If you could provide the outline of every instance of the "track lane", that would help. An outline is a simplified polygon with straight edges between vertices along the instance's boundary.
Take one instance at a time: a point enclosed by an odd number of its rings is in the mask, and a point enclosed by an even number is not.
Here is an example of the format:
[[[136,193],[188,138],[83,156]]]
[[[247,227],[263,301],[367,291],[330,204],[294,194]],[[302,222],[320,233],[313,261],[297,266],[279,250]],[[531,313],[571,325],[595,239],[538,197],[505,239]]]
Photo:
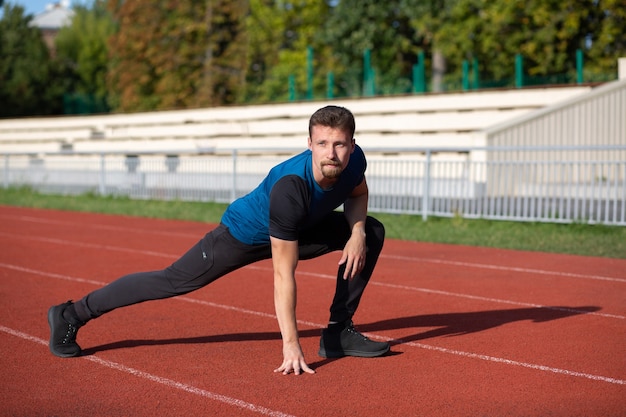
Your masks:
[[[465,281],[475,282],[459,289],[464,280],[448,279],[460,265],[436,264],[420,277],[406,278],[406,271],[415,269],[412,263],[403,265],[404,274],[388,269],[399,263],[396,258],[381,258],[380,272],[365,295],[357,322],[375,337],[404,340],[394,344],[392,355],[374,360],[345,359],[328,361],[316,357],[319,329],[326,317],[336,260],[331,254],[318,262],[303,262],[299,279],[299,314],[305,351],[319,372],[310,378],[276,375],[271,372],[280,358],[280,344],[272,309],[270,263],[260,263],[188,296],[139,305],[113,312],[81,330],[79,338],[92,347],[91,356],[204,390],[299,416],[368,414],[387,415],[546,415],[613,415],[623,408],[623,385],[585,375],[623,380],[625,365],[614,359],[624,331],[623,319],[588,314],[572,314],[533,306],[539,294],[555,286],[551,300],[559,300],[559,286],[572,284],[565,276],[543,284],[542,274],[519,272],[515,279],[495,275],[482,289],[483,275],[468,273]],[[0,254],[0,290],[3,300],[1,326],[24,328],[24,334],[46,339],[45,309],[63,295],[72,292],[81,294],[114,277],[109,274],[170,262],[179,254],[178,248],[196,240],[191,236],[171,236],[152,256],[143,252],[160,245],[154,237],[148,246],[128,238],[118,228],[112,235],[87,237],[94,224],[115,228],[115,219],[86,216],[89,226],[78,226],[74,245],[43,242],[21,239],[29,244]],[[209,410],[212,415],[233,415],[235,408],[201,397],[189,402],[185,414]],[[123,386],[130,399],[139,402],[138,392],[154,389],[148,379],[138,384],[119,376],[99,379],[103,385]],[[47,361],[60,367],[68,361],[52,357],[43,344],[28,349],[30,361]],[[435,252],[456,263],[467,254],[455,255],[455,248],[438,247]],[[623,283],[581,279],[612,287],[613,298],[623,295]],[[97,364],[88,361],[74,372],[100,375]],[[170,397],[155,395],[145,400],[146,415],[155,415],[156,399]],[[391,241],[382,255],[402,253],[404,246]],[[0,244],[6,249],[20,243],[16,236],[0,237]],[[511,293],[514,280],[527,279],[526,292]],[[579,307],[576,290],[561,298],[570,307]],[[113,249],[116,236],[124,245],[131,241],[136,252]],[[111,247],[83,247],[78,257],[71,255],[82,242]],[[139,221],[122,220],[122,226],[137,230]],[[534,268],[550,266],[544,261],[523,261]],[[160,411],[172,411],[172,401],[163,400]],[[90,405],[107,400],[115,412],[116,399],[95,399]],[[609,359],[611,374],[590,372],[610,369],[601,363]],[[62,224],[56,235],[67,235],[68,224]],[[504,314],[509,317],[496,326],[493,321]],[[93,391],[94,395],[111,395],[107,389]],[[604,274],[620,275],[617,269],[605,269]],[[94,407],[90,415],[109,415]],[[412,247],[423,256],[425,245]],[[149,221],[146,231],[162,223]],[[506,304],[518,300],[531,306]],[[26,363],[27,358],[15,358],[15,363]],[[574,365],[565,369],[553,366],[563,364]],[[605,291],[597,297],[605,304]],[[473,328],[475,321],[489,323]],[[83,216],[72,216],[76,225]],[[613,313],[623,312],[616,303]],[[18,389],[12,395],[28,394]],[[167,226],[173,234],[179,228]],[[11,233],[2,225],[0,232]],[[428,291],[406,289],[411,286]],[[362,388],[351,391],[353,384]]]

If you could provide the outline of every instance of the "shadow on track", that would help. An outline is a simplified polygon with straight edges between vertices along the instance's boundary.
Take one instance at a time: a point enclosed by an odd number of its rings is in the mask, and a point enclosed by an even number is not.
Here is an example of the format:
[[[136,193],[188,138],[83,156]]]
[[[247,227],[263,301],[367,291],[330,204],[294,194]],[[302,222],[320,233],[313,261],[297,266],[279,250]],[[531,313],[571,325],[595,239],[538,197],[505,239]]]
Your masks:
[[[591,306],[573,307],[551,306],[541,307],[501,310],[425,315],[420,315],[390,319],[359,326],[359,330],[363,332],[373,332],[394,329],[427,328],[435,328],[420,332],[392,341],[391,345],[445,336],[460,336],[487,330],[510,323],[521,321],[531,321],[535,323],[540,323],[599,311],[601,307]]]
[[[357,326],[358,330],[365,333],[398,329],[435,328],[417,333],[389,342],[393,345],[442,336],[460,336],[490,329],[514,322],[529,320],[536,323],[545,322],[598,311],[600,307],[591,306],[575,307],[543,307],[442,314],[420,315],[390,319]],[[273,340],[279,341],[281,337],[280,332],[246,332],[244,333],[221,334],[183,338],[157,339],[132,339],[109,343],[89,348],[83,350],[83,356],[90,355],[103,351],[144,346],[194,344]],[[307,329],[299,332],[300,338],[315,337],[320,337],[320,329]],[[332,360],[323,360],[314,364],[318,367],[330,362]]]

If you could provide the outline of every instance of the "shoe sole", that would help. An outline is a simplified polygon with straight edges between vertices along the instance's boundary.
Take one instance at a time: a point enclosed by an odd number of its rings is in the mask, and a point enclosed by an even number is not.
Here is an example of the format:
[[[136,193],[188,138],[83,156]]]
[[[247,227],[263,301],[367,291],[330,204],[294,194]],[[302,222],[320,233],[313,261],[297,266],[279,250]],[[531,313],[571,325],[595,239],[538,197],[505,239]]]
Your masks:
[[[53,326],[52,324],[54,311],[53,311],[55,307],[51,307],[48,311],[48,316],[47,316],[50,329],[50,333],[49,348],[52,354],[58,357],[66,358],[71,357],[76,357],[81,355],[80,349],[77,353],[73,354],[69,354],[65,353],[57,352],[53,349],[53,340],[52,336],[53,332]]]
[[[355,357],[361,357],[368,358],[381,356],[387,353],[390,349],[389,345],[386,349],[374,352],[353,351],[349,350],[345,351],[332,351],[320,350],[318,353],[319,356],[325,358],[339,358],[348,356]]]

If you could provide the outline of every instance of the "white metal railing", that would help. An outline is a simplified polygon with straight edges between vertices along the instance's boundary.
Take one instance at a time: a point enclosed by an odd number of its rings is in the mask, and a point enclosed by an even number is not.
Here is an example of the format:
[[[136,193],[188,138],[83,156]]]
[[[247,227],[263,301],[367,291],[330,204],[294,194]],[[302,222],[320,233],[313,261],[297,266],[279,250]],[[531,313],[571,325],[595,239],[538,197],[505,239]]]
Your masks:
[[[387,155],[384,148],[368,149],[368,180],[370,191],[370,210],[374,212],[403,213],[421,215],[424,219],[433,216],[569,223],[574,222],[598,223],[610,225],[626,225],[626,145],[609,146],[559,147],[484,147],[407,149],[403,152],[393,148],[393,156]],[[105,195],[121,195],[139,199],[153,199],[228,202],[250,191],[260,182],[271,167],[300,150],[280,149],[258,151],[240,149],[220,154],[208,153],[204,154],[149,152],[128,155],[120,153],[47,153],[39,154],[5,153],[0,183],[5,187],[28,186],[41,191],[72,195],[89,192]],[[501,155],[516,154],[518,158],[493,159],[494,154]],[[572,155],[571,159],[563,159],[560,155]]]

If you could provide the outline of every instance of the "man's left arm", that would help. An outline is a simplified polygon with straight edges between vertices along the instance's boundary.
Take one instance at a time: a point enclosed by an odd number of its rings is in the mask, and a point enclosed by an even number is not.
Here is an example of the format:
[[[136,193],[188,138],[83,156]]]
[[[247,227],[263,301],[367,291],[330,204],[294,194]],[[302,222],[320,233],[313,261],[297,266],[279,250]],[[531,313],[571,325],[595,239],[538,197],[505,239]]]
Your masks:
[[[351,236],[345,246],[340,260],[339,265],[345,264],[344,279],[352,278],[361,271],[364,265],[366,256],[365,225],[367,215],[368,197],[368,188],[365,176],[362,181],[352,192],[348,198],[344,203],[344,214],[351,230]]]

